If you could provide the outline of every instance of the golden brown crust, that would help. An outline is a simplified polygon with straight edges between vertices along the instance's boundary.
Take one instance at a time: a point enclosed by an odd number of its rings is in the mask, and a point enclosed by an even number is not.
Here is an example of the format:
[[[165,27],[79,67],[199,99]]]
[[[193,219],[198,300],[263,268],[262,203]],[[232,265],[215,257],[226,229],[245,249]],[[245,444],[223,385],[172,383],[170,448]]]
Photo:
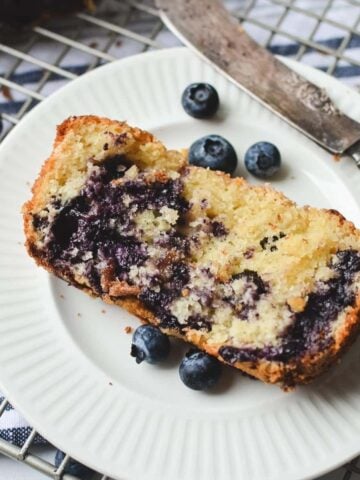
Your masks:
[[[296,385],[309,383],[310,382],[324,372],[340,359],[346,349],[354,342],[359,331],[360,311],[360,297],[358,297],[356,309],[353,309],[347,316],[341,338],[336,344],[332,345],[322,352],[310,358],[304,358],[298,363],[289,363],[285,365],[279,362],[262,360],[255,362],[238,362],[232,366],[239,369],[252,376],[266,383],[279,384],[286,390],[290,390]],[[160,322],[136,299],[128,298],[124,304],[123,301],[117,301],[111,302],[121,306],[145,321],[157,324]],[[203,342],[201,335],[179,335],[179,331],[166,329],[167,334],[179,337],[217,357],[221,362],[226,363],[219,353],[217,348],[212,347]]]
[[[297,385],[308,383],[329,369],[333,364],[337,363],[343,354],[355,340],[360,328],[360,297],[358,295],[356,305],[347,315],[344,325],[336,342],[323,351],[311,357],[304,358],[299,362],[284,364],[280,362],[261,360],[254,362],[239,362],[230,365],[266,383],[278,384],[286,391],[290,390]],[[153,314],[138,298],[130,295],[126,296],[126,286],[123,294],[116,298],[107,294],[102,295],[102,300],[109,304],[120,306],[136,316],[144,323],[150,323],[159,326],[160,322]],[[167,334],[184,340],[202,349],[222,362],[226,363],[219,353],[219,347],[214,347],[206,344],[198,331],[192,331],[181,334],[176,329],[160,328]],[[91,296],[97,296],[91,289],[79,284],[72,279],[62,277]],[[49,271],[61,277],[57,272],[34,257],[36,261]]]
[[[57,126],[56,136],[53,145],[53,151],[49,158],[45,161],[37,178],[31,190],[33,195],[31,199],[24,205],[23,210],[24,215],[38,210],[43,205],[39,205],[41,201],[41,195],[43,187],[49,174],[52,174],[55,166],[57,154],[57,150],[62,144],[69,132],[76,132],[80,125],[98,125],[111,127],[111,131],[116,131],[120,134],[130,133],[138,143],[143,144],[154,141],[154,137],[149,133],[136,128],[129,127],[126,122],[114,121],[104,117],[99,117],[91,115],[77,116],[70,117]]]
[[[92,289],[75,278],[61,272],[56,271],[38,252],[37,245],[37,232],[33,226],[33,214],[40,211],[46,202],[46,197],[44,193],[48,187],[50,177],[58,167],[57,162],[59,151],[66,152],[66,145],[65,140],[70,133],[77,132],[81,126],[109,126],[109,134],[115,143],[128,135],[126,142],[134,142],[138,145],[144,145],[156,141],[152,135],[139,129],[129,127],[125,122],[118,122],[93,116],[71,117],[58,126],[52,154],[45,163],[32,189],[32,198],[23,206],[24,227],[26,238],[26,247],[29,253],[39,265],[76,286],[93,297],[97,295]],[[237,362],[233,366],[267,383],[281,384],[286,389],[298,384],[307,383],[324,371],[337,361],[344,351],[354,340],[359,330],[360,314],[360,294],[356,302],[356,306],[348,312],[341,328],[337,333],[335,342],[327,348],[313,356],[303,357],[298,361],[285,364],[280,362],[261,360],[253,362]],[[101,297],[105,302],[121,306],[144,321],[159,325],[160,321],[153,314],[136,296],[139,292],[138,288],[119,281],[114,282],[111,275],[105,274],[102,279],[103,288],[105,292]],[[177,330],[162,329],[167,333],[181,338],[201,348],[225,363],[219,352],[221,345],[216,346],[207,344],[201,332],[194,330],[182,333]],[[236,184],[240,186],[244,184],[244,179],[231,179],[226,175],[216,172],[227,183]],[[338,217],[340,223],[344,223],[345,219],[339,212],[329,209],[329,214]],[[294,308],[301,308],[300,304],[304,300],[296,298],[294,302]],[[285,197],[279,195],[279,199],[287,204],[293,204]],[[354,226],[347,221],[349,230],[355,230]]]

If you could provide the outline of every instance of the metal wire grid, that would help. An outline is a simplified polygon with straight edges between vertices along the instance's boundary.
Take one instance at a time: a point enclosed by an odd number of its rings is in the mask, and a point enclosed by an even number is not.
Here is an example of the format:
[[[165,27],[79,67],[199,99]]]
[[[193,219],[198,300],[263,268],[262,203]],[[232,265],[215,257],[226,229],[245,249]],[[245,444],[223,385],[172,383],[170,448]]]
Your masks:
[[[11,98],[11,92],[15,92],[19,98],[17,111],[13,112],[6,111],[6,103],[0,103],[0,109],[5,125],[0,136],[0,140],[17,124],[28,111],[45,98],[47,85],[56,79],[60,85],[72,80],[80,74],[123,56],[123,48],[118,48],[115,53],[113,47],[124,39],[136,43],[138,53],[151,49],[161,48],[165,46],[164,37],[173,44],[177,43],[160,20],[158,12],[151,2],[132,0],[102,0],[106,5],[95,14],[78,13],[68,18],[33,27],[25,43],[5,44],[0,42],[0,71],[2,58],[11,59],[11,65],[6,71],[0,72],[0,87],[5,97]],[[249,31],[255,28],[262,32],[260,43],[276,52],[276,41],[281,38],[293,43],[293,57],[301,62],[310,51],[322,54],[326,64],[325,71],[336,76],[340,64],[355,67],[360,77],[360,61],[347,54],[346,49],[354,39],[360,39],[360,0],[329,0],[312,2],[315,8],[304,7],[302,0],[229,0],[232,12]],[[0,438],[0,452],[31,467],[56,480],[77,480],[73,476],[63,473],[70,457],[65,457],[58,469],[30,451],[36,435],[34,428],[22,446],[17,447]],[[338,2],[347,3],[359,8],[359,14],[349,23],[341,23],[329,15]],[[288,16],[295,13],[313,22],[311,29],[304,35],[285,29]],[[25,84],[17,74],[19,67],[25,64],[35,67],[40,74],[32,88]],[[88,60],[80,72],[66,66],[63,61],[73,49],[84,54]],[[335,45],[328,45],[317,39],[317,34],[325,23],[339,31],[339,39]],[[43,60],[33,53],[34,47],[44,41],[59,47],[51,62]],[[355,480],[360,477],[360,469],[357,458],[339,470],[338,480]],[[278,8],[277,20],[271,24],[253,15],[260,2],[264,7],[272,5]],[[136,23],[139,19],[147,24],[147,34],[138,33]],[[85,42],[92,35],[104,38],[101,46]],[[8,403],[5,398],[0,405],[0,417],[4,412]],[[111,480],[100,474],[96,477],[103,480]]]
[[[298,61],[302,60],[306,52],[310,49],[331,57],[332,60],[325,70],[328,74],[333,75],[340,60],[348,63],[353,66],[360,67],[360,61],[346,54],[345,51],[351,40],[360,35],[360,31],[358,28],[360,21],[360,9],[358,14],[354,19],[352,25],[346,25],[335,20],[327,15],[336,4],[336,0],[329,0],[325,2],[321,2],[323,8],[320,12],[313,10],[303,8],[297,4],[296,0],[271,0],[272,4],[282,7],[282,12],[279,16],[275,25],[270,25],[251,16],[251,10],[254,9],[257,0],[249,0],[246,7],[235,11],[234,13],[242,22],[249,23],[269,32],[268,38],[264,43],[265,47],[270,47],[275,35],[279,35],[297,44],[298,48],[294,58]],[[314,20],[314,25],[307,37],[293,33],[285,29],[281,28],[290,12],[295,12],[303,16],[308,19],[310,18]],[[320,28],[323,24],[327,24],[338,29],[343,32],[341,42],[334,48],[329,47],[320,42],[315,40],[316,35]],[[360,2],[356,0],[347,0],[348,3],[360,7]],[[315,6],[317,2],[313,2]]]

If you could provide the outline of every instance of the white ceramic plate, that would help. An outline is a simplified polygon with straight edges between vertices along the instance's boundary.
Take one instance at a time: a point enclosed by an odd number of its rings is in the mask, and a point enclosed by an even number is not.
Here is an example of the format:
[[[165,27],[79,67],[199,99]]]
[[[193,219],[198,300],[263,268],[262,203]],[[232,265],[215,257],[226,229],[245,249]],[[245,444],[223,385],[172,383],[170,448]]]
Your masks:
[[[191,391],[180,382],[177,369],[182,347],[176,344],[170,362],[164,366],[137,365],[129,355],[131,336],[124,332],[124,326],[137,326],[137,320],[125,312],[94,300],[37,268],[24,251],[20,207],[29,196],[29,188],[50,150],[56,125],[69,115],[90,113],[122,119],[153,132],[171,147],[185,147],[204,134],[221,133],[235,145],[240,161],[237,174],[247,176],[241,160],[247,147],[258,140],[270,140],[280,147],[284,163],[282,176],[273,185],[299,202],[337,209],[360,226],[359,189],[360,173],[348,158],[338,162],[247,96],[186,49],[171,49],[137,56],[110,64],[80,78],[49,98],[27,115],[2,144],[0,152],[0,387],[12,402],[45,437],[81,461],[115,478],[125,480],[290,480],[311,478],[335,467],[360,452],[360,358],[356,346],[340,366],[311,386],[300,388],[291,394],[246,378],[229,368],[218,390],[208,394]],[[217,118],[210,121],[195,120],[186,115],[180,105],[181,92],[191,81],[208,81],[218,89],[222,107]],[[360,120],[360,96],[323,73],[291,63],[301,73],[325,87],[340,108]]]

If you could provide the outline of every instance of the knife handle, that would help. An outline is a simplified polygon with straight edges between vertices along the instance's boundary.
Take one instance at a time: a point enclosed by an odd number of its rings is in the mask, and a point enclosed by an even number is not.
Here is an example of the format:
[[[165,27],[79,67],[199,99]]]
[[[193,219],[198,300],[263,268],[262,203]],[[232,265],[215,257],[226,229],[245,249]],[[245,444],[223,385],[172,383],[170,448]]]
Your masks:
[[[357,142],[349,148],[346,152],[354,161],[358,168],[360,169],[360,142]]]

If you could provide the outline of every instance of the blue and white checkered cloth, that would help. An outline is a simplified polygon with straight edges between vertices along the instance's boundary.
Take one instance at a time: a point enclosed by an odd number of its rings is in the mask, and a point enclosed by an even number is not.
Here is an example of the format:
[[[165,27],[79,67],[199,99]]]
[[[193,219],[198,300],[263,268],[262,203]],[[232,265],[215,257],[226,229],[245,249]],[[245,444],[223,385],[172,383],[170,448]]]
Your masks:
[[[8,406],[0,419],[0,437],[18,445],[22,444],[29,434],[31,429],[25,421],[12,407]],[[356,31],[358,27],[356,23],[360,14],[360,4],[352,0],[334,0],[327,14],[328,18],[339,24],[344,24]],[[294,37],[310,37],[317,23],[315,19],[292,10],[286,17],[280,28]],[[347,32],[334,24],[322,23],[313,36],[313,40],[328,48],[336,49],[347,40]],[[42,77],[43,71],[23,61],[9,79],[30,89],[34,89]],[[275,26],[284,7],[271,3],[266,0],[259,0],[251,13],[251,17],[266,24]],[[93,57],[71,48],[60,63],[60,67],[77,74],[82,74],[87,70]],[[346,61],[340,60],[332,74],[351,86],[360,87],[360,66],[355,66]],[[275,34],[271,40],[270,49],[273,53],[295,58],[301,47],[286,36]],[[119,58],[139,53],[143,47],[139,42],[122,37],[108,51],[114,57]],[[59,47],[54,43],[41,40],[34,45],[29,53],[42,60],[53,63],[59,53]],[[24,95],[14,90],[9,97],[8,91],[0,93],[0,111],[15,115],[25,100]],[[333,65],[334,59],[308,48],[301,60],[305,63],[325,71],[329,66]],[[307,9],[319,15],[323,12],[329,0],[296,0],[292,3],[300,9]],[[108,40],[108,36],[99,36],[99,30],[94,35],[90,30],[82,33],[81,41],[90,46],[101,49]],[[360,61],[360,29],[358,34],[353,34],[344,51],[347,57]],[[47,96],[68,82],[59,76],[52,74],[40,92]],[[263,43],[268,39],[270,32],[246,22],[245,27],[254,38]],[[155,39],[158,43],[169,47],[179,45],[179,41],[166,30],[162,30]],[[139,33],[148,34],[152,29],[148,19],[131,22],[130,28]],[[10,69],[14,59],[3,54],[0,58],[0,76]],[[239,10],[246,4],[245,0],[228,0],[230,9]],[[38,436],[34,443],[44,444],[45,440]]]
[[[18,446],[22,446],[27,438],[31,432],[32,428],[28,425],[24,418],[9,404],[8,404],[3,414],[0,418],[0,438]],[[35,444],[40,445],[46,444],[46,442],[41,436],[37,435],[34,441]],[[0,400],[4,399],[0,395]]]

